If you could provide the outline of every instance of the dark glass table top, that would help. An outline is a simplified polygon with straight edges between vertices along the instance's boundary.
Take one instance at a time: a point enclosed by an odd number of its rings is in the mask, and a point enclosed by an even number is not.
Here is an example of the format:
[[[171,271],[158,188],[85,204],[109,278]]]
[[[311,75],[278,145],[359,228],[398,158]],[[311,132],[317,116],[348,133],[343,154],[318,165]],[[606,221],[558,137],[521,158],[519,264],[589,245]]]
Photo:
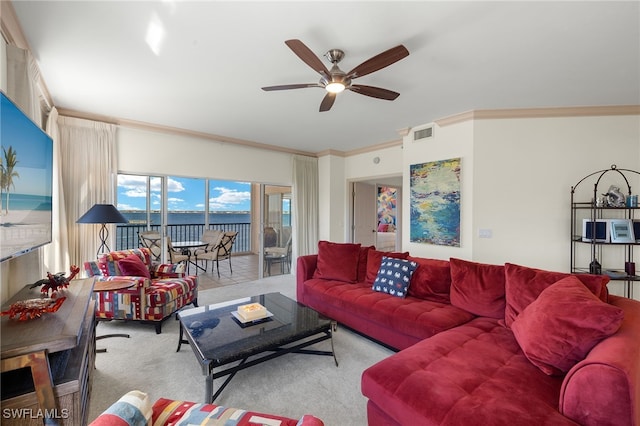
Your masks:
[[[306,338],[330,329],[332,321],[315,311],[279,293],[269,293],[261,295],[234,300],[181,311],[179,317],[183,331],[204,368],[226,364],[237,360],[241,360],[253,355]],[[232,314],[239,306],[250,303],[261,303],[272,315],[265,320],[248,325],[240,323]]]

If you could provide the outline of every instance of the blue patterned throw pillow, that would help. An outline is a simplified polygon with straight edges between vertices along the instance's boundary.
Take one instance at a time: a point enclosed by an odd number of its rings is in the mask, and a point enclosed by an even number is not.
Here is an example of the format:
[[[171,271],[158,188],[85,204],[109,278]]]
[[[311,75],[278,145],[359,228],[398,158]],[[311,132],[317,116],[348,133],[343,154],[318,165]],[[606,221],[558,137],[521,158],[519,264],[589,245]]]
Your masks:
[[[394,296],[403,298],[406,296],[412,275],[419,265],[414,261],[383,256],[377,275],[372,288],[375,291],[386,293]]]

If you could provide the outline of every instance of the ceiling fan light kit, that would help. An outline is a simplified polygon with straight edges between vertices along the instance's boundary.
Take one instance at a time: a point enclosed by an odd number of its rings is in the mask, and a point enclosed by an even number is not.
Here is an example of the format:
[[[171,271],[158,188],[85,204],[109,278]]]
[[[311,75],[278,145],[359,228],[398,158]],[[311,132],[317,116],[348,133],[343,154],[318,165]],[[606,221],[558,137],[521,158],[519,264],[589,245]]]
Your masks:
[[[345,86],[343,83],[339,82],[333,82],[326,85],[325,88],[326,91],[335,94],[340,93],[345,90]]]
[[[319,58],[300,40],[294,39],[285,41],[286,45],[304,62],[322,76],[318,84],[293,84],[262,87],[264,91],[286,90],[313,87],[324,88],[327,92],[320,105],[320,112],[329,111],[333,105],[337,94],[345,90],[349,90],[359,94],[385,100],[395,100],[400,94],[390,90],[372,86],[352,84],[352,80],[374,72],[386,67],[400,60],[409,55],[409,51],[402,45],[389,49],[373,57],[346,73],[339,68],[338,64],[344,57],[344,51],[337,49],[331,49],[324,55],[333,65],[329,71]]]

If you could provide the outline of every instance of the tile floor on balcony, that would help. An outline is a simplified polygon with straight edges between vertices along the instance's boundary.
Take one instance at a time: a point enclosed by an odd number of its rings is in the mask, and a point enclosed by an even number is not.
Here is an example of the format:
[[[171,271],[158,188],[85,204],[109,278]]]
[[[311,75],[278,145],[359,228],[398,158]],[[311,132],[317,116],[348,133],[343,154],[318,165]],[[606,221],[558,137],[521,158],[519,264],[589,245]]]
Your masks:
[[[214,265],[211,261],[208,263],[206,272],[198,271],[198,283],[199,290],[203,290],[245,282],[257,280],[258,276],[259,259],[257,254],[240,254],[231,256],[231,264],[233,269],[233,273],[230,272],[228,259],[220,262],[220,278]],[[271,276],[281,274],[280,266],[273,266],[271,272]],[[190,273],[194,274],[194,266],[190,265]],[[284,273],[288,273],[286,267]],[[199,265],[204,266],[204,262]],[[264,276],[269,276],[266,272]]]

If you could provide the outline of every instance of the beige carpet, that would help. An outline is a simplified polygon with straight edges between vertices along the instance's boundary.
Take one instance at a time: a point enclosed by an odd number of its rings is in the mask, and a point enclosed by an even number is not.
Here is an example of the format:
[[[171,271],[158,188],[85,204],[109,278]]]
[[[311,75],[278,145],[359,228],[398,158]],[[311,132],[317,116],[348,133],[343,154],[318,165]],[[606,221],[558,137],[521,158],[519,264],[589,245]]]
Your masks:
[[[327,426],[366,425],[366,400],[360,392],[360,379],[362,371],[371,365],[391,355],[391,351],[340,326],[334,336],[334,344],[339,364],[337,368],[331,357],[299,354],[289,354],[239,372],[215,402],[220,405],[276,414],[296,418],[308,413],[321,418]],[[153,325],[119,322],[99,323],[97,330],[98,335],[110,333],[129,333],[131,338],[111,338],[96,341],[99,348],[107,348],[107,353],[97,353],[89,417],[91,421],[124,393],[136,389],[147,392],[153,401],[160,397],[200,402],[204,400],[205,377],[189,345],[183,345],[180,352],[176,352],[179,331],[178,322],[172,318],[164,322],[162,334],[156,335]],[[295,298],[295,275],[286,275],[201,291],[199,297],[199,306],[274,291]],[[330,342],[324,341],[314,347],[330,351]],[[214,380],[214,391],[224,379]]]

